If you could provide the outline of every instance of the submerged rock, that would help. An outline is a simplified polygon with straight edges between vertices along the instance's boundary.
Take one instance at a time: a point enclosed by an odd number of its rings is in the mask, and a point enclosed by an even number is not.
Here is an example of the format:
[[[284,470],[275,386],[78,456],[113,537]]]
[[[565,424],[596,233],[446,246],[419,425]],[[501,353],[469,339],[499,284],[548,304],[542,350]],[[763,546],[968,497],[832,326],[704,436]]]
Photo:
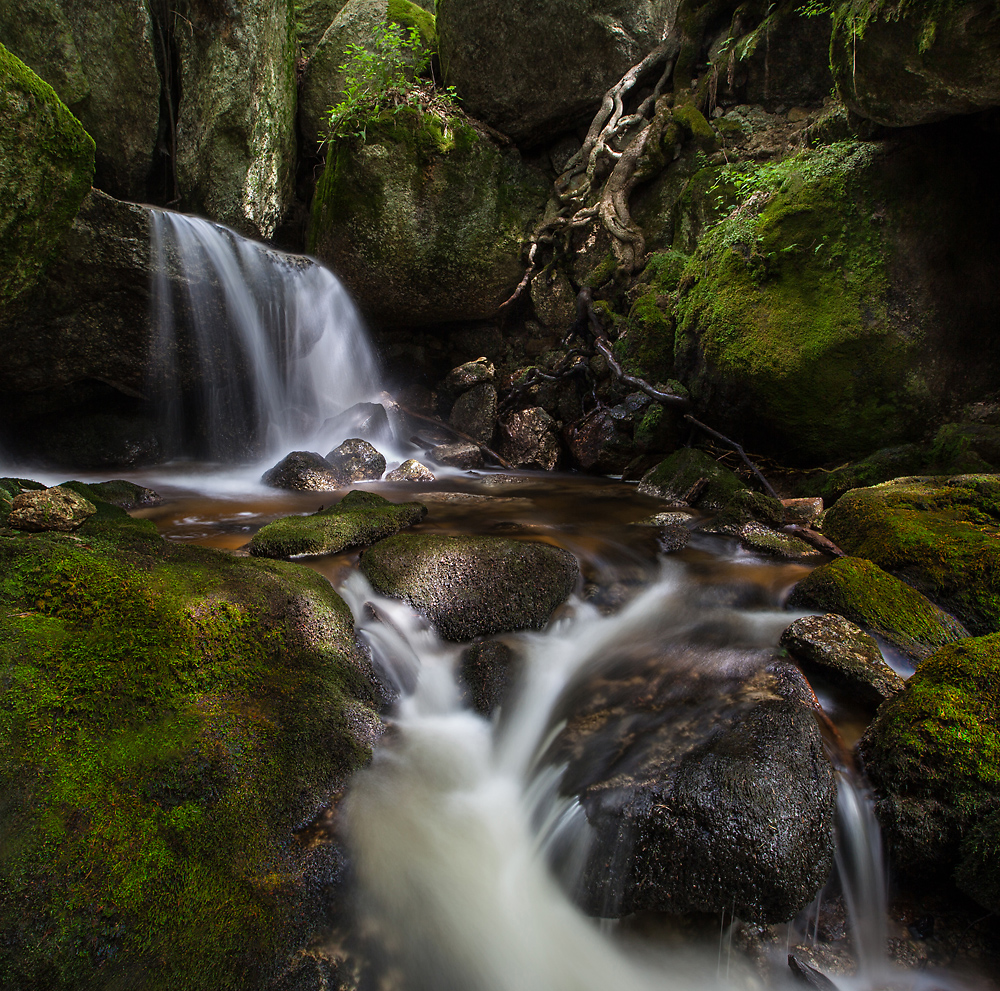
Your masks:
[[[351,481],[380,480],[386,468],[386,459],[367,441],[360,438],[349,438],[326,456],[326,460],[333,464],[337,470],[345,473]]]
[[[369,759],[384,696],[355,637],[349,609],[323,577],[296,565],[245,558],[162,540],[152,524],[102,502],[75,533],[0,533],[0,751],[0,831],[19,840],[5,846],[0,872],[0,969],[5,987],[30,988],[59,987],[130,987],[154,958],[167,983],[199,988],[258,987],[258,975],[279,972],[322,926],[322,900],[316,898],[316,878],[332,883],[344,869],[336,851],[296,842],[295,831],[324,808],[350,775]]]
[[[597,674],[586,676],[570,689],[553,718],[568,720],[545,757],[555,764],[567,763],[560,790],[578,797],[594,833],[594,843],[576,893],[589,913],[615,918],[645,909],[674,913],[734,911],[740,918],[761,921],[785,921],[810,902],[830,873],[833,849],[834,777],[812,709],[811,692],[796,668],[765,655],[735,658],[675,647],[666,657],[612,656]]]
[[[334,464],[315,452],[296,451],[289,454],[276,465],[264,473],[261,479],[263,483],[275,488],[298,490],[333,491],[350,484],[351,478],[347,471]]]
[[[824,532],[849,554],[867,558],[889,573],[895,574],[960,619],[970,632],[977,635],[1000,631],[1000,475],[964,475],[952,477],[904,477],[885,484],[848,492],[828,512],[824,520]]]
[[[463,687],[463,694],[474,709],[484,715],[490,715],[504,700],[509,687],[513,681],[511,667],[514,661],[514,655],[508,646],[500,641],[487,640],[472,645],[463,652],[460,664],[460,677]]]
[[[830,613],[822,616],[808,616],[793,622],[782,634],[779,642],[798,661],[848,688],[857,700],[873,707],[895,697],[905,687],[905,682],[885,661],[875,640],[855,624],[839,615]]]
[[[990,911],[1000,909],[1000,866],[997,825],[1000,818],[1000,766],[996,757],[1000,743],[1000,701],[996,692],[1000,679],[1000,633],[945,646],[917,668],[902,694],[882,707],[858,746],[864,768],[877,794],[876,812],[887,838],[894,868],[923,881],[937,873],[953,874],[961,887]]]
[[[426,507],[416,502],[396,504],[374,493],[351,491],[337,504],[308,516],[288,516],[266,525],[249,542],[250,555],[274,558],[316,556],[335,553],[350,548],[369,545],[421,520],[427,513]]]
[[[83,522],[98,511],[93,503],[70,489],[58,486],[42,490],[22,492],[14,496],[7,522],[9,526],[19,530],[36,532],[49,531],[69,532],[78,529]]]
[[[495,537],[410,535],[397,535],[374,545],[362,555],[360,568],[377,591],[404,600],[428,618],[444,639],[462,641],[508,631],[543,628],[555,608],[566,600],[579,578],[579,564],[570,552],[545,544]]]
[[[794,586],[788,604],[836,612],[878,634],[912,658],[926,659],[940,647],[970,635],[962,624],[913,588],[885,572],[871,561],[847,556],[818,567]]]

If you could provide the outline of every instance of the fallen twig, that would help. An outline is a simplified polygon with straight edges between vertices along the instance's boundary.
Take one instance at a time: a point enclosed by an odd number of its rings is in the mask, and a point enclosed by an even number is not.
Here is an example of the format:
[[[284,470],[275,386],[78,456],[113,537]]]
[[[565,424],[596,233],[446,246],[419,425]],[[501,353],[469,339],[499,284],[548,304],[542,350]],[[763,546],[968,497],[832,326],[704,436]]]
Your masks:
[[[463,432],[458,430],[439,418],[416,412],[396,402],[397,408],[410,417],[436,425],[450,432],[455,436],[475,445],[482,451],[497,462],[501,466],[511,470],[515,467],[499,455],[488,446]]]
[[[698,420],[689,414],[683,418],[700,429],[714,439],[732,448],[740,457],[744,463],[748,467],[764,488],[767,494],[777,499],[779,498],[774,489],[747,455],[741,445]]]

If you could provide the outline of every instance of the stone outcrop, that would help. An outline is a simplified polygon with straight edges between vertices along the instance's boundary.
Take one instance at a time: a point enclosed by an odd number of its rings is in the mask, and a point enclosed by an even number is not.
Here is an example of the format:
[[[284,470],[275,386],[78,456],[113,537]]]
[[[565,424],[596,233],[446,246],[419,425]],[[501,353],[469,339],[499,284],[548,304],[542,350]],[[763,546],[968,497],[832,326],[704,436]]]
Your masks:
[[[522,247],[544,205],[549,190],[544,179],[522,163],[514,150],[499,148],[466,118],[404,108],[369,123],[364,142],[339,140],[328,148],[326,165],[314,195],[308,250],[335,269],[367,316],[382,326],[411,326],[444,321],[490,318],[513,292],[523,274]]]

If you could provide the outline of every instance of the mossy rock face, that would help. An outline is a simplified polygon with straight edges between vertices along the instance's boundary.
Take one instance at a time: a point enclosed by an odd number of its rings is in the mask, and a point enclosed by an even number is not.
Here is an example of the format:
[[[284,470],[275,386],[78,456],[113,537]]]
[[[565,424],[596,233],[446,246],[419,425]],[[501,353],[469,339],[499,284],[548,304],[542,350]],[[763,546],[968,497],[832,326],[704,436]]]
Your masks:
[[[717,462],[709,455],[695,448],[681,448],[643,475],[638,488],[639,494],[648,495],[680,503],[699,479],[706,479],[708,483],[696,501],[698,506],[709,511],[724,509],[745,486],[736,474]]]
[[[251,555],[275,558],[313,556],[336,553],[347,548],[370,545],[420,521],[427,513],[426,507],[416,502],[397,504],[375,494],[352,490],[337,504],[309,516],[288,516],[266,525],[252,538],[249,547]]]
[[[848,107],[861,116],[892,127],[923,124],[1000,105],[1000,11],[993,0],[914,0],[904,3],[885,1],[845,0],[835,5],[830,60],[838,90]]]
[[[865,770],[877,793],[876,811],[888,839],[894,865],[925,876],[928,869],[955,871],[961,887],[990,910],[1000,905],[1000,874],[997,859],[987,856],[997,845],[996,825],[1000,802],[1000,637],[995,634],[946,646],[920,665],[899,697],[882,707],[858,746]]]
[[[362,555],[360,568],[377,591],[406,601],[430,620],[443,638],[458,641],[510,631],[543,628],[555,608],[567,599],[579,578],[579,564],[570,552],[549,545],[494,537],[410,535],[401,534],[377,543]]]
[[[848,492],[829,510],[824,521],[824,532],[848,553],[866,558],[904,580],[960,619],[974,635],[1000,631],[1000,475],[967,475],[950,477],[911,477]]]
[[[35,284],[57,251],[60,240],[69,227],[91,185],[94,172],[94,142],[49,86],[0,44],[0,311],[9,311],[14,301]]]
[[[340,70],[347,60],[347,47],[352,44],[374,52],[377,35],[390,24],[397,24],[402,36],[408,39],[410,29],[416,28],[423,52],[428,58],[436,51],[437,37],[434,16],[408,0],[350,0],[345,4],[340,4],[310,59],[301,83],[298,113],[301,132],[308,142],[320,142],[325,138],[328,128],[327,119],[330,108],[342,100],[346,75]]]
[[[147,183],[150,176],[159,125],[161,84],[154,51],[154,23],[145,0],[120,0],[114,3],[96,3],[85,0],[28,0],[24,3],[0,3],[0,41],[52,87],[96,141],[95,186],[119,198],[143,201],[148,197]]]
[[[863,457],[877,449],[914,441],[942,418],[947,405],[987,396],[996,376],[990,349],[983,347],[982,327],[998,325],[995,295],[964,291],[945,259],[970,237],[959,232],[971,224],[980,247],[970,261],[969,279],[990,278],[1000,258],[992,194],[979,186],[978,172],[996,157],[991,142],[969,129],[960,133],[908,133],[890,142],[842,142],[760,165],[745,162],[717,169],[707,186],[691,178],[674,225],[674,246],[690,252],[682,238],[686,223],[695,232],[697,245],[677,288],[674,364],[697,408],[711,411],[711,424],[751,449],[807,465]],[[707,228],[703,222],[714,212],[721,222]]]
[[[913,588],[884,571],[871,561],[855,557],[844,557],[817,568],[795,585],[789,600],[789,604],[838,613],[879,635],[913,658],[925,659],[942,646],[968,636],[968,632],[959,621],[942,610]]]
[[[162,502],[160,495],[151,489],[123,479],[116,479],[98,483],[84,483],[77,481],[64,482],[60,487],[71,490],[94,502],[105,502],[122,509],[129,510],[142,506],[155,506]]]
[[[0,854],[0,985],[24,990],[129,987],[215,990],[260,987],[321,924],[310,877],[318,866],[293,836],[368,757],[380,723],[374,708],[382,702],[369,663],[355,641],[350,611],[324,578],[292,564],[248,559],[164,542],[151,524],[100,501],[96,513],[73,534],[26,535],[0,528],[0,831],[7,839]]]
[[[491,318],[513,292],[523,275],[522,245],[543,208],[549,191],[542,175],[525,167],[513,150],[502,151],[461,116],[445,117],[405,107],[369,122],[365,141],[341,139],[329,147],[327,162],[314,196],[308,249],[336,270],[366,314],[382,324],[410,326],[441,321]]]
[[[176,173],[184,209],[226,224],[248,237],[269,240],[292,201],[296,158],[296,114],[295,33],[291,0],[243,0],[239,5],[211,0],[191,0],[186,9],[191,26],[174,31],[179,59],[180,86],[176,146]]]

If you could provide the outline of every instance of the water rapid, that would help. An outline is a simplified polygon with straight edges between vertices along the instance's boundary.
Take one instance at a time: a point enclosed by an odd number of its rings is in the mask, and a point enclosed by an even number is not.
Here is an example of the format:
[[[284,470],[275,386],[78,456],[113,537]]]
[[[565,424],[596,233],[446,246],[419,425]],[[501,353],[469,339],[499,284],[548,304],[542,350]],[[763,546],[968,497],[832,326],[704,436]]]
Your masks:
[[[150,387],[157,409],[164,447],[169,455],[233,462],[280,457],[294,449],[323,447],[322,454],[343,439],[327,428],[332,417],[356,403],[376,400],[381,389],[376,361],[362,319],[341,283],[328,269],[309,259],[280,252],[245,239],[223,226],[198,218],[163,210],[151,210],[151,252],[154,269],[153,322],[156,329]]]

